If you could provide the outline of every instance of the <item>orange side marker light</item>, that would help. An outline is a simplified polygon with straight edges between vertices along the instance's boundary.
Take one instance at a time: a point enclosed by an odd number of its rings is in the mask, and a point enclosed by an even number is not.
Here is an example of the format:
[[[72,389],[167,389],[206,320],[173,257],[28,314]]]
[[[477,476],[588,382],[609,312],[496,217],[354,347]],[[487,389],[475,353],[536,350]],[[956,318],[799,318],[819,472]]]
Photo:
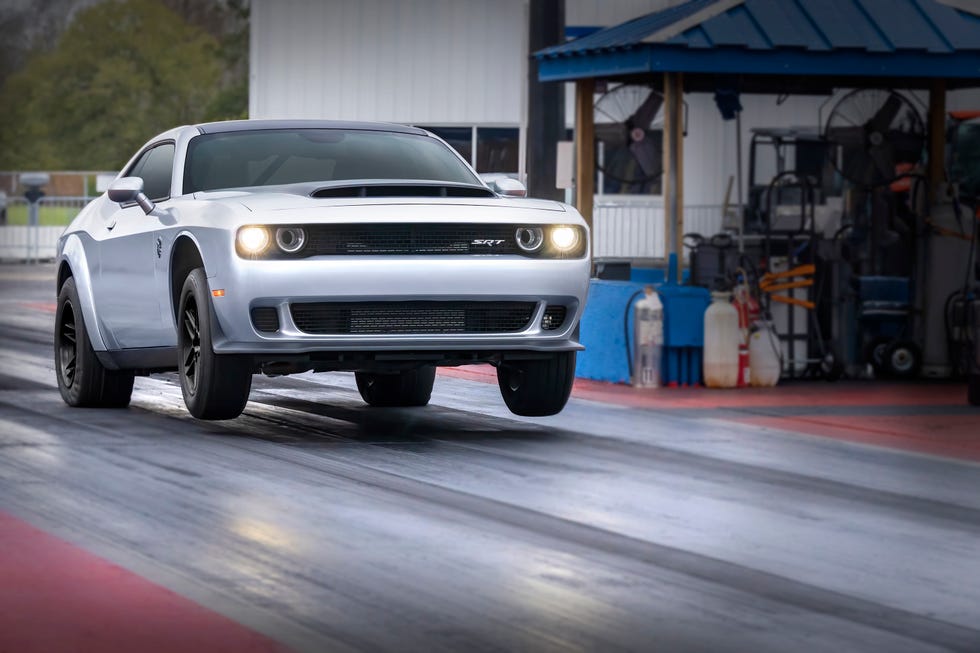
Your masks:
[[[215,289],[217,290],[212,290],[212,293],[213,297],[221,297],[225,296],[225,290],[223,289]]]

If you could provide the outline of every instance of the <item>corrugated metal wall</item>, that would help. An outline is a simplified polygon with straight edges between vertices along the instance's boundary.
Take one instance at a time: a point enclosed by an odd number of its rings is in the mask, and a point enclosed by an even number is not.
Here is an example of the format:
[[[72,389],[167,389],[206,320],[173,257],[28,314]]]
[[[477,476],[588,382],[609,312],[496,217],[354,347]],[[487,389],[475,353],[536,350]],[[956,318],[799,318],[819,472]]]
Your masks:
[[[676,5],[681,4],[687,0],[566,0],[566,24],[570,26],[595,26],[608,27],[622,23],[637,17]]]
[[[254,118],[286,117],[375,120],[434,125],[520,125],[525,67],[527,0],[252,0],[250,116]],[[720,205],[723,201],[729,177],[736,172],[735,122],[722,121],[711,94],[688,94],[688,131],[684,143],[685,203],[689,205]],[[743,169],[747,180],[749,143],[753,127],[819,127],[818,113],[823,97],[789,97],[779,105],[775,96],[742,96]],[[567,25],[609,26],[675,4],[682,0],[565,0]],[[950,108],[980,107],[977,92],[950,93]],[[571,127],[572,94],[570,90],[566,114]]]
[[[522,74],[525,58],[526,3],[522,0],[359,0],[252,0],[250,116],[254,118],[310,118],[372,120],[429,124],[490,124],[513,125],[520,123]]]

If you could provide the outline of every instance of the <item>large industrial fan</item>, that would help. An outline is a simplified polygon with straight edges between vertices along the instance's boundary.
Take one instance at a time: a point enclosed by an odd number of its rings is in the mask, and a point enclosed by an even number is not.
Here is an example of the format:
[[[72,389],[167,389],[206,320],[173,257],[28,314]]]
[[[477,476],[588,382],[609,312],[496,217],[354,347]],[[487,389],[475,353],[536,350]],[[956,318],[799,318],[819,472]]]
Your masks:
[[[894,91],[874,89],[859,89],[848,93],[837,102],[827,120],[823,137],[834,147],[831,151],[832,161],[839,172],[848,180],[863,187],[877,187],[889,184],[901,175],[905,164],[914,164],[921,160],[925,141],[925,127],[918,111],[908,99]]]
[[[630,186],[631,191],[660,176],[662,172],[663,95],[650,87],[644,85],[624,84],[615,87],[600,96],[594,105],[597,168],[607,177]]]

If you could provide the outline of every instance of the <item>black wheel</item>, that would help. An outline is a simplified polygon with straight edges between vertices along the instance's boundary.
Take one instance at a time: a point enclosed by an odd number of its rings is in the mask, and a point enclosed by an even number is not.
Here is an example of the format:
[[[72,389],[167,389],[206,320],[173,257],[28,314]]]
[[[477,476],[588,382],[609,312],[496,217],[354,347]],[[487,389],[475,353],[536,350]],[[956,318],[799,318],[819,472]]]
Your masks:
[[[968,401],[971,405],[980,406],[980,374],[971,374],[968,378]]]
[[[900,378],[910,378],[917,375],[921,362],[921,354],[919,349],[913,342],[898,340],[889,344],[885,350],[883,363],[885,372],[892,376]]]
[[[502,363],[497,369],[498,384],[503,398],[510,411],[518,415],[527,416],[545,416],[557,414],[563,409],[568,400],[574,379],[576,352],[559,352],[546,359],[535,359]]]
[[[373,407],[414,407],[427,405],[431,397],[436,371],[435,366],[424,366],[420,368],[393,373],[355,372],[356,385],[364,401]]]
[[[196,418],[210,420],[232,419],[241,414],[247,402],[251,383],[251,360],[244,356],[215,354],[212,347],[212,331],[209,292],[205,273],[201,267],[190,272],[183,285],[180,297],[178,316],[178,366],[183,397],[189,412]]]
[[[885,372],[885,353],[892,339],[881,336],[876,336],[868,345],[865,349],[865,354],[866,360],[871,364],[876,376]]]
[[[821,376],[828,382],[835,382],[841,379],[844,374],[844,366],[839,357],[832,351],[828,351],[821,360],[820,365]]]
[[[128,406],[131,398],[135,373],[125,370],[108,370],[97,358],[90,342],[82,314],[74,278],[69,277],[60,289],[55,319],[54,354],[58,386],[64,400],[69,406],[119,408]]]

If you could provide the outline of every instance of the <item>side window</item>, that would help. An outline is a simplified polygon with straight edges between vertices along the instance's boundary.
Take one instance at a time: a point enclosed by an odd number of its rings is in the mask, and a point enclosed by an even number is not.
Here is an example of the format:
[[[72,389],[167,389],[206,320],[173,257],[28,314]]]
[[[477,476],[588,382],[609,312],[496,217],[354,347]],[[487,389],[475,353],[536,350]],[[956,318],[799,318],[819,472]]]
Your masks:
[[[175,146],[171,143],[166,143],[147,150],[136,162],[126,174],[128,176],[142,177],[144,184],[144,192],[150,200],[159,201],[169,198],[170,194]]]

